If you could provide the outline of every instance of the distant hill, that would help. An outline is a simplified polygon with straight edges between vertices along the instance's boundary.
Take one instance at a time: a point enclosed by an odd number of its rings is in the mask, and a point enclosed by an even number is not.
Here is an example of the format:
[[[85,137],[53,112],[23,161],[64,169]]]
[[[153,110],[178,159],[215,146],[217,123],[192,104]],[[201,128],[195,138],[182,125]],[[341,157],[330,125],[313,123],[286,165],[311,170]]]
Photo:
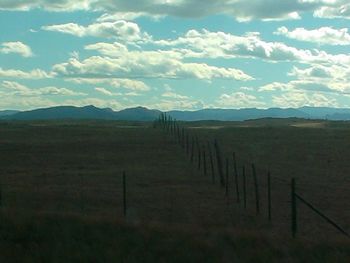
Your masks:
[[[10,110],[3,110],[5,111],[0,111],[0,117],[3,116],[9,116],[17,113],[20,111]]]
[[[41,120],[64,119],[89,119],[112,120],[122,120],[145,121],[152,121],[159,117],[160,111],[146,109],[148,108],[139,107],[127,109],[120,111],[114,111],[108,108],[102,109],[91,105],[83,107],[65,106],[61,106],[48,108],[37,109],[28,111],[19,112],[9,115],[0,116],[1,119],[10,120]]]
[[[292,117],[303,118],[307,118],[311,117],[308,114],[297,109],[282,109],[278,108],[262,109],[249,108],[247,109],[207,109],[196,111],[172,111],[168,112],[171,116],[179,120],[191,121],[208,120],[234,121],[241,121],[250,119],[269,118],[288,118]]]
[[[350,120],[350,109],[344,109],[321,107],[302,107],[300,108],[288,108],[284,109],[280,108],[258,109],[254,108],[238,109],[206,109],[195,111],[170,111],[166,113],[178,120],[185,121],[199,121],[206,120],[229,121],[240,121],[267,118],[292,118],[315,119],[342,120]],[[40,120],[63,119],[90,119],[113,120],[148,121],[152,121],[158,118],[161,112],[158,110],[151,110],[144,107],[140,107],[130,108],[119,111],[114,111],[108,108],[101,109],[91,105],[86,107],[63,106],[45,108],[19,112],[15,111],[0,111],[0,119],[9,120]]]

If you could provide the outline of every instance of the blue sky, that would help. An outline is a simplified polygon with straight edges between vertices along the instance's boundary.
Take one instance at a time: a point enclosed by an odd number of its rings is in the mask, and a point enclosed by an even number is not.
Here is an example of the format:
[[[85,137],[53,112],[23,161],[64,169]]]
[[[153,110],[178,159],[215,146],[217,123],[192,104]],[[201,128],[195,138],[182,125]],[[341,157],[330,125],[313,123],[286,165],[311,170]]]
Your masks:
[[[188,0],[54,0],[0,0],[0,109],[16,109],[21,110],[62,105],[109,107],[116,110],[139,105],[164,110],[176,109],[185,110],[195,110],[205,108],[255,108],[316,106],[339,107],[350,107],[350,3],[346,0],[214,0],[210,1]]]

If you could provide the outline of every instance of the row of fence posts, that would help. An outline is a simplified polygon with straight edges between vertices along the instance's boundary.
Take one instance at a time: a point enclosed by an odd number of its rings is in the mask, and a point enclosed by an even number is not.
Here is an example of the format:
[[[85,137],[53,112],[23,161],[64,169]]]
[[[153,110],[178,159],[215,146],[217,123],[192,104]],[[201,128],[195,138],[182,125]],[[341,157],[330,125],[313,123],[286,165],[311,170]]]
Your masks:
[[[185,151],[188,156],[191,163],[194,164],[194,160],[197,159],[197,169],[199,170],[203,169],[204,175],[207,176],[207,156],[205,147],[201,148],[198,137],[197,135],[191,135],[190,132],[183,127],[181,129],[176,119],[162,112],[154,124],[154,128],[159,126],[175,137],[176,140]],[[208,151],[208,155],[210,167],[211,179],[213,184],[216,184],[216,171],[217,169],[218,181],[221,187],[225,189],[225,196],[228,197],[229,193],[229,180],[230,174],[229,159],[225,158],[225,164],[218,141],[214,139],[214,152],[209,141],[206,143]],[[296,191],[295,179],[291,179],[291,228],[292,236],[295,237],[297,232],[297,200],[304,204],[324,219],[342,233],[348,237],[350,236],[347,232],[304,198],[299,195]],[[242,166],[241,174],[242,182],[242,197],[240,194],[238,165],[237,164],[236,153],[233,153],[233,170],[236,198],[237,203],[240,203],[242,198],[244,210],[247,208],[247,188],[246,165]],[[256,215],[260,215],[260,195],[258,179],[255,165],[254,162],[251,166],[255,200],[255,207]],[[270,223],[272,220],[272,215],[271,174],[269,170],[267,173],[267,218]],[[214,163],[214,154],[216,158],[216,170]],[[197,153],[195,153],[195,149],[197,149]],[[198,158],[194,158],[196,154]]]
[[[196,166],[199,171],[203,170],[204,175],[207,176],[210,169],[211,178],[212,184],[216,184],[216,177],[218,177],[218,184],[224,189],[226,198],[227,196],[228,198],[230,189],[229,184],[231,171],[230,170],[230,162],[229,158],[223,158],[220,146],[217,140],[214,140],[213,147],[209,141],[202,147],[197,135],[192,134],[187,130],[179,125],[177,121],[173,118],[164,113],[162,113],[154,123],[154,127],[161,127],[168,133],[174,136],[176,140],[185,151],[188,156],[191,163]],[[243,207],[247,209],[247,190],[246,167],[242,166],[242,183],[239,179],[239,174],[236,153],[232,153],[233,171],[233,179],[236,198],[237,203],[241,203],[241,199],[243,199]],[[255,165],[252,163],[252,177],[254,185],[255,205],[256,214],[260,215],[260,194],[257,174]],[[272,219],[271,182],[270,171],[267,175],[267,190],[268,210],[267,217],[270,222]],[[207,160],[209,158],[209,170],[208,168]],[[240,183],[242,184],[242,189],[240,192]],[[214,162],[217,164],[215,168]],[[206,147],[208,151],[208,156],[207,154]]]

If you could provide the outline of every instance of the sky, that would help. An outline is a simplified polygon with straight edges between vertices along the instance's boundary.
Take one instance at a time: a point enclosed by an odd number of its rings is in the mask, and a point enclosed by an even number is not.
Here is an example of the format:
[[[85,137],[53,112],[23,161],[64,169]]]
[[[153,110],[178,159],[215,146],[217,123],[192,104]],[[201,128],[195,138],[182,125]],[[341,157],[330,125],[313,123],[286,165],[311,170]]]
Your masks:
[[[83,106],[90,105],[117,110],[139,106],[163,110],[196,110],[206,108],[281,108],[309,106],[346,108],[350,106],[350,1],[343,0],[151,0],[0,0],[0,109],[24,110],[63,105]]]

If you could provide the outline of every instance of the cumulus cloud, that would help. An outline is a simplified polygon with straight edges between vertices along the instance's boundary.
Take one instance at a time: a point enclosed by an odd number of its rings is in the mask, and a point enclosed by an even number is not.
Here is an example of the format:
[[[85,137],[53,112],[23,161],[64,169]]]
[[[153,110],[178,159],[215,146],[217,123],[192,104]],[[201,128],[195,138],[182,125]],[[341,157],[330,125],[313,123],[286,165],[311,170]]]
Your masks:
[[[309,50],[307,49],[299,49],[280,42],[269,42],[262,40],[259,33],[255,32],[249,32],[242,36],[221,32],[211,32],[204,29],[200,31],[194,30],[189,30],[185,35],[173,40],[153,40],[153,44],[164,47],[173,47],[172,51],[182,54],[183,57],[198,58],[224,58],[228,59],[238,57],[260,59],[273,62],[295,62],[309,64],[318,64],[331,65],[335,64],[344,65],[350,65],[350,54],[330,54],[324,51],[316,49]]]
[[[36,69],[29,71],[25,71],[14,69],[4,69],[0,67],[0,77],[2,78],[6,78],[25,79],[44,79],[53,77],[53,75],[52,73],[48,73],[40,69]]]
[[[167,98],[179,99],[184,100],[189,99],[189,97],[187,96],[182,95],[174,92],[168,91],[164,93],[160,96]]]
[[[350,19],[350,3],[346,0],[333,0],[333,5],[323,6],[314,11],[314,16],[316,17],[333,19],[331,18],[337,18]]]
[[[24,57],[31,57],[34,55],[30,47],[27,45],[21,42],[17,41],[18,42],[5,42],[0,45],[0,53],[7,54],[12,54],[10,53],[17,54],[18,54]]]
[[[331,79],[307,78],[305,79],[300,79],[294,80],[284,83],[280,82],[276,82],[270,83],[260,87],[258,90],[260,92],[272,92],[276,93],[277,92],[281,93],[301,91],[306,91],[327,94],[325,93],[331,94],[330,93],[342,95],[346,94],[350,94],[350,83]]]
[[[84,96],[88,94],[73,91],[69,89],[65,88],[60,88],[52,86],[39,88],[30,88],[17,82],[11,81],[3,81],[0,85],[1,90],[6,90],[7,95],[25,96],[29,97],[46,96]]]
[[[266,107],[266,104],[260,99],[253,95],[244,92],[238,91],[240,92],[234,92],[230,94],[222,94],[218,100],[216,100],[216,104],[220,107],[233,108],[240,108],[255,107],[259,108]]]
[[[56,25],[43,26],[42,29],[48,31],[58,32],[73,35],[79,37],[91,36],[95,37],[106,38],[114,38],[123,41],[130,41],[145,40],[149,38],[148,33],[141,33],[139,26],[135,23],[122,20],[110,22],[99,22],[85,26],[80,25],[73,23],[62,24]]]
[[[100,87],[96,87],[95,90],[96,91],[103,94],[103,95],[112,96],[120,96],[123,94],[119,93],[115,93],[105,88]]]
[[[68,62],[55,65],[52,70],[59,76],[74,78],[122,78],[126,79],[149,78],[162,78],[181,79],[194,78],[208,80],[216,78],[225,78],[246,81],[253,78],[237,68],[226,68],[211,66],[204,63],[191,63],[182,61],[183,58],[181,53],[172,51],[131,51],[125,50],[125,46],[123,47],[114,44],[113,46],[99,43],[100,44],[90,45],[85,48],[92,50],[94,49],[104,54],[106,49],[115,48],[117,54],[121,54],[114,58],[112,57],[93,56],[81,61],[75,58],[71,58]]]
[[[285,36],[291,39],[295,39],[300,41],[311,42],[316,43],[322,45],[350,45],[350,35],[347,28],[337,29],[330,27],[323,27],[316,29],[310,30],[303,28],[297,28],[291,31],[290,31],[285,27],[279,27],[275,33],[276,34]]]
[[[273,96],[272,100],[274,104],[275,105],[279,107],[286,108],[291,107],[296,108],[304,106],[319,107],[338,107],[338,104],[336,99],[325,95],[321,93],[308,93],[301,91],[295,91],[293,92],[288,92],[281,95],[279,95]]]
[[[141,91],[145,92],[150,90],[149,86],[143,82],[139,80],[128,79],[112,78],[73,78],[71,79],[66,79],[69,81],[80,84],[101,85],[101,84],[114,88],[122,88],[135,91]]]

